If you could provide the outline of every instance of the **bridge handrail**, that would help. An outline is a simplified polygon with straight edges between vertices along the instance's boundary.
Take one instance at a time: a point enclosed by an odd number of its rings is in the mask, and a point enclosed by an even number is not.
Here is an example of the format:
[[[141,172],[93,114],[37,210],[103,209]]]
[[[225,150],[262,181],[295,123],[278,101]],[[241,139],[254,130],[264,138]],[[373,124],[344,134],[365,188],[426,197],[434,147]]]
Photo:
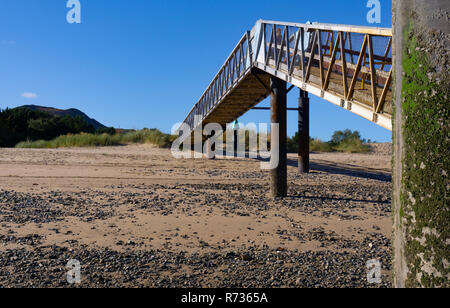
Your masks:
[[[202,102],[206,97],[211,89],[215,86],[218,79],[229,66],[230,62],[246,41],[247,43],[247,47],[244,55],[244,59],[239,59],[247,62],[247,59],[251,59],[252,54],[251,49],[251,43],[250,32],[246,31],[241,38],[232,51],[207,88],[203,93],[197,103],[193,107],[190,111],[184,122],[184,123],[188,124],[193,128],[192,123],[189,123],[193,116],[193,112],[197,110],[202,103]],[[223,88],[219,90],[222,93],[227,93],[228,88],[224,90]],[[239,61],[239,67],[242,63],[242,61]],[[233,69],[232,76],[235,72],[233,67]],[[227,86],[229,80],[227,78]],[[249,64],[251,65],[251,60]],[[233,84],[229,85],[232,86]]]
[[[339,104],[350,110],[352,102],[358,103],[366,84],[371,95],[369,107],[373,109],[373,121],[377,122],[378,116],[382,116],[385,110],[390,113],[390,106],[385,109],[386,96],[391,93],[392,71],[392,56],[390,56],[392,44],[392,29],[360,26],[315,23],[309,24],[264,20],[260,19],[251,30],[245,32],[200,98],[190,111],[184,122],[192,129],[196,128],[195,115],[200,116],[197,121],[203,121],[230,92],[236,84],[254,67],[283,79],[292,81],[297,78],[297,86],[306,89],[313,69],[320,72],[318,90],[321,94],[315,94],[324,97],[324,92],[328,90],[330,83],[331,75],[337,76],[341,75],[343,91]],[[355,85],[361,85],[362,89],[358,91],[358,102],[354,101]],[[383,119],[384,127],[389,126],[389,114]],[[279,44],[278,30],[284,31]],[[353,62],[355,56],[358,62]],[[308,50],[313,45],[312,51]],[[363,116],[368,118],[367,113]]]
[[[349,32],[353,33],[368,34],[380,36],[392,36],[392,28],[370,27],[363,26],[345,25],[340,24],[320,23],[313,23],[309,24],[289,22],[283,22],[267,20],[259,20],[259,22],[267,24],[274,24],[282,26],[287,26],[318,30]]]
[[[392,81],[392,59],[389,55],[392,45],[392,30],[388,28],[375,28],[369,27],[313,23],[315,24],[307,24],[259,20],[254,29],[259,32],[258,47],[255,51],[254,65],[265,70],[271,70],[280,71],[280,66],[287,65],[286,76],[291,77],[297,64],[295,65],[296,57],[300,56],[301,80],[304,84],[308,83],[313,61],[318,61],[320,72],[320,86],[322,93],[327,90],[331,76],[330,72],[335,71],[333,67],[341,66],[342,70],[346,72],[343,76],[344,100],[353,101],[356,84],[360,81],[364,90],[366,77],[370,76],[371,104],[373,108],[373,118],[377,119],[377,114],[383,113],[387,95]],[[337,46],[347,44],[347,37],[351,48],[351,34],[361,36],[361,48],[354,52],[349,50],[343,45],[339,50]],[[350,84],[346,81],[348,70],[353,64],[353,57],[356,53],[358,60],[352,74]],[[383,47],[377,55],[374,49],[374,38],[381,38],[381,43],[376,47]],[[312,46],[319,51],[316,56],[313,51],[307,56],[307,49]],[[326,62],[327,55],[323,51],[328,49],[330,53],[330,62]],[[328,33],[326,42],[322,42],[321,34]],[[345,56],[341,59],[337,58],[337,54],[343,52]],[[296,43],[291,54],[292,48],[287,46],[292,42]],[[382,86],[382,94],[377,93],[377,87]],[[350,60],[351,65],[347,65],[347,56],[351,56]],[[330,65],[330,69],[324,70],[325,65]],[[278,42],[278,30],[280,35],[280,42]],[[333,34],[336,34],[336,40],[333,39]],[[305,34],[309,32],[307,40]],[[281,63],[283,58],[286,63]]]

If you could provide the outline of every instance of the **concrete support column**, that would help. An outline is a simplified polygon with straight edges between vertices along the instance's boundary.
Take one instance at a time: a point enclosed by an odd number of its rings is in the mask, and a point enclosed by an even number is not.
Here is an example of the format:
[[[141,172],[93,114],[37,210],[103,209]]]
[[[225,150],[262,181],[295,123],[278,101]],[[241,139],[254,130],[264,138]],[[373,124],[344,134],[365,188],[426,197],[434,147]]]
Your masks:
[[[276,154],[279,158],[277,167],[271,171],[271,193],[273,197],[283,197],[287,196],[287,147],[286,143],[287,129],[287,82],[275,77],[271,77],[271,123],[279,123],[279,129],[278,133],[271,129],[271,149],[272,157]],[[277,148],[272,146],[274,144],[273,140],[278,140],[279,147]]]
[[[447,19],[450,14],[450,0],[394,0],[393,6],[394,54],[394,95],[393,135],[394,153],[393,184],[394,243],[394,282],[396,287],[450,287],[450,208],[449,195],[450,157],[449,153],[450,115],[450,26]]]
[[[299,134],[298,147],[298,168],[300,173],[309,173],[310,165],[310,145],[309,141],[310,135],[310,120],[309,122],[310,114],[310,103],[309,99],[308,92],[300,90],[298,118],[298,130]]]

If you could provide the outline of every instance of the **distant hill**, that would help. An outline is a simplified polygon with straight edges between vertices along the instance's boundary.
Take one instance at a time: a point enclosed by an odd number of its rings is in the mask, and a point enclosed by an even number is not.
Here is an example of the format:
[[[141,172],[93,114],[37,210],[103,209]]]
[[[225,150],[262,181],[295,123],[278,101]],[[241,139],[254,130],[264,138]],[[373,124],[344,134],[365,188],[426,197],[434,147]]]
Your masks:
[[[105,126],[94,119],[93,119],[89,117],[84,113],[77,109],[71,109],[65,110],[49,107],[40,106],[32,105],[25,105],[17,108],[27,108],[33,110],[37,110],[48,113],[55,116],[62,117],[68,115],[72,117],[80,116],[84,118],[89,124],[93,125],[96,130],[99,128],[103,128],[107,127]]]

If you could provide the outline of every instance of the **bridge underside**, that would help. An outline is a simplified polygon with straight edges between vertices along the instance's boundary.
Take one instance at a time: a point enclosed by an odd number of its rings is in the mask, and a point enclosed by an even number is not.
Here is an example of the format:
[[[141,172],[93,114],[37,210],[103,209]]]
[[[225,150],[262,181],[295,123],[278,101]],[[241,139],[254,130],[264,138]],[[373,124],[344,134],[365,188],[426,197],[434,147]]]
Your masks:
[[[211,123],[217,123],[221,125],[225,125],[232,122],[240,117],[250,110],[256,105],[262,101],[270,95],[269,89],[270,87],[270,75],[258,69],[251,69],[243,77],[238,86],[233,89],[228,95],[224,97],[220,104],[219,104],[203,119],[203,125]]]
[[[240,117],[250,110],[270,95],[270,79],[272,75],[258,68],[253,68],[243,76],[238,86],[234,87],[222,100],[214,109],[210,110],[203,120],[201,124],[217,123],[221,125],[225,125],[232,122]],[[310,80],[306,87],[309,88],[311,93],[323,98],[333,95],[338,99],[341,104],[340,107],[345,107],[351,111],[352,106],[344,101],[345,94],[342,79],[342,75],[331,71],[329,81],[329,85],[326,93],[321,90],[320,71],[319,67],[313,66],[311,70]],[[366,85],[364,88],[362,80],[358,80],[355,84],[354,98],[352,102],[367,110],[367,115],[371,117],[373,107],[371,90]],[[383,107],[383,113],[388,114],[392,114],[392,93],[389,91],[386,95],[386,102]],[[294,84],[302,83],[301,78],[296,78],[300,72],[295,69],[293,78],[285,78]],[[384,88],[376,87],[377,97],[381,97]],[[351,81],[351,75],[347,74],[346,78],[349,85]],[[286,70],[281,66],[278,73],[286,73]],[[372,121],[374,118],[366,118]]]
[[[322,90],[320,66],[318,62],[311,65],[308,83],[304,83],[301,77],[301,65],[293,71],[291,77],[287,73],[287,69],[286,65],[281,64],[278,70],[274,69],[273,61],[269,61],[269,65],[263,65],[255,62],[255,66],[242,75],[238,83],[212,108],[203,117],[201,123],[203,126],[211,123],[217,123],[223,126],[232,122],[242,116],[270,95],[270,78],[273,76],[278,77],[288,82],[297,87],[337,105],[376,123],[385,128],[391,129],[392,100],[392,92],[388,91],[385,95],[385,101],[378,115],[374,113],[372,91],[362,79],[357,79],[355,82],[353,98],[351,101],[346,100],[342,74],[331,70],[329,78],[327,91]],[[351,83],[354,71],[349,69],[345,77],[347,84]],[[375,87],[377,97],[383,96],[384,87],[379,86]],[[388,77],[379,77],[385,82]],[[324,69],[324,74],[327,74],[328,70]]]

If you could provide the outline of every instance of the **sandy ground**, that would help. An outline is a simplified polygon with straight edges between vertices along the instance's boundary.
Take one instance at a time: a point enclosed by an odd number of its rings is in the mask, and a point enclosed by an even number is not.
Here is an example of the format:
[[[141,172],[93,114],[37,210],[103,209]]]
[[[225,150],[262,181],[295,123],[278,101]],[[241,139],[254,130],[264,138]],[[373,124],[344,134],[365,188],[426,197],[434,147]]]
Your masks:
[[[121,147],[45,150],[0,149],[0,266],[0,286],[69,286],[65,280],[66,262],[70,259],[80,259],[83,275],[82,286],[182,287],[186,286],[215,287],[340,287],[389,286],[391,282],[390,271],[390,243],[392,224],[390,204],[391,189],[390,156],[384,152],[377,154],[312,154],[312,172],[306,176],[296,173],[296,155],[289,156],[289,197],[275,200],[269,196],[269,173],[260,169],[260,162],[252,159],[178,160],[172,158],[170,151],[146,145],[133,145]],[[383,270],[383,283],[379,285],[368,284],[366,262],[371,259],[381,260]]]

